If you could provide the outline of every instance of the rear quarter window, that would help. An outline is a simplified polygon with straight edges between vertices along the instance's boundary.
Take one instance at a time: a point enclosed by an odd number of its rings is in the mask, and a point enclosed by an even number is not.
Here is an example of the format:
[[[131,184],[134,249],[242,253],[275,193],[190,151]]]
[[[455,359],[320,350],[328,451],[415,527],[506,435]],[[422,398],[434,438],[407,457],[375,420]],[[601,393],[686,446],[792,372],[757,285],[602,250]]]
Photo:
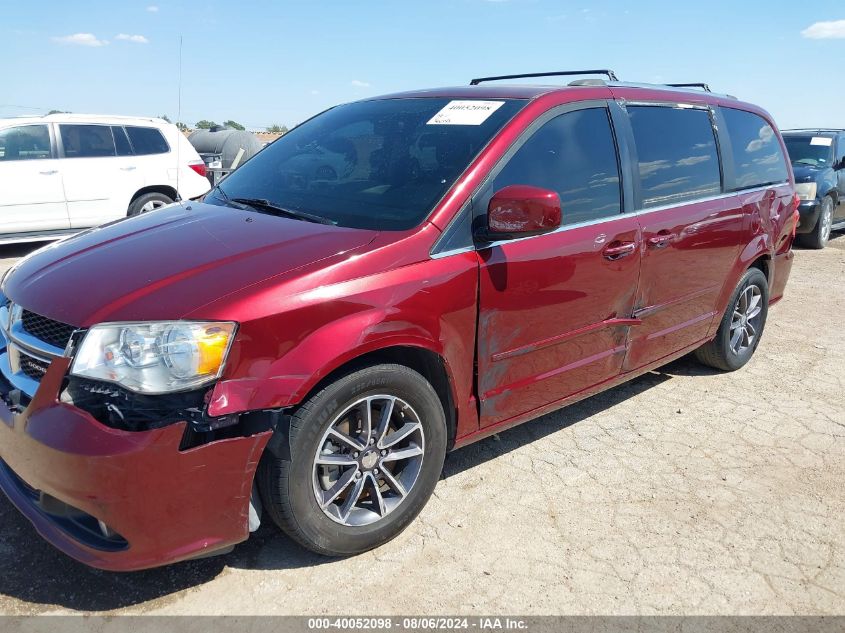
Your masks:
[[[788,172],[784,154],[775,132],[766,120],[758,115],[746,111],[722,107],[721,111],[724,118],[731,143],[734,172],[733,190],[739,190],[769,185],[788,181]]]
[[[150,155],[167,153],[169,150],[169,145],[159,129],[155,128],[136,126],[125,126],[125,129],[136,155]]]
[[[702,109],[681,108],[658,106],[631,106],[627,108],[629,114],[637,151],[641,196],[641,208],[647,208],[675,204],[721,194],[721,173],[718,151],[709,112]]]

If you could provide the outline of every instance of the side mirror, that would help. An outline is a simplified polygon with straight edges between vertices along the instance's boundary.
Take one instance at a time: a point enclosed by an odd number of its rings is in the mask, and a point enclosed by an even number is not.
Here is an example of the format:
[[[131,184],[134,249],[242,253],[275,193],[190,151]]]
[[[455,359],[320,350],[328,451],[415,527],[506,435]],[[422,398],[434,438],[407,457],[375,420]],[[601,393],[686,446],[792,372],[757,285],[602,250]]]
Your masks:
[[[557,193],[546,189],[524,185],[513,185],[501,189],[489,200],[487,216],[487,227],[481,227],[476,236],[486,241],[513,239],[550,232],[558,228],[561,223],[561,203]]]

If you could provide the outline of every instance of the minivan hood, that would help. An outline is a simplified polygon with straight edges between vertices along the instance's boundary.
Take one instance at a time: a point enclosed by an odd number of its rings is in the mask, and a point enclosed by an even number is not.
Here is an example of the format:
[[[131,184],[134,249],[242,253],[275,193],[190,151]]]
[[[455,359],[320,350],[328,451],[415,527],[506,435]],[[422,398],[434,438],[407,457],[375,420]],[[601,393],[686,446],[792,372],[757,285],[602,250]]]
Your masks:
[[[379,232],[330,226],[232,208],[192,202],[184,205],[177,204],[146,214],[105,225],[48,246],[23,259],[11,269],[3,284],[5,295],[26,309],[59,321],[82,327],[109,321],[177,319],[214,300],[270,277],[284,275],[321,260],[344,258],[352,251],[371,242]]]

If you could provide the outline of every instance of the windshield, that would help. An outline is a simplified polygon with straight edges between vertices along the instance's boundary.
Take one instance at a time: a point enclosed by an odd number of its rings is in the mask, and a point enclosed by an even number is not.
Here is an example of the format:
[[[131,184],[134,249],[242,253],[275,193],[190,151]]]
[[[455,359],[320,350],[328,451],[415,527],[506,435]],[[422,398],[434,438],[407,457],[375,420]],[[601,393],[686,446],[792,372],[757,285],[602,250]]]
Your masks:
[[[789,136],[784,136],[784,140],[792,163],[808,165],[818,167],[824,167],[831,166],[833,162],[833,137],[811,136]]]
[[[206,198],[206,202],[223,205],[238,198],[262,199],[282,208],[310,213],[342,226],[379,230],[406,230],[420,223],[494,135],[526,102],[519,100],[490,101],[414,98],[366,101],[336,107],[300,125],[266,148],[227,177],[221,184],[222,193],[214,191]]]

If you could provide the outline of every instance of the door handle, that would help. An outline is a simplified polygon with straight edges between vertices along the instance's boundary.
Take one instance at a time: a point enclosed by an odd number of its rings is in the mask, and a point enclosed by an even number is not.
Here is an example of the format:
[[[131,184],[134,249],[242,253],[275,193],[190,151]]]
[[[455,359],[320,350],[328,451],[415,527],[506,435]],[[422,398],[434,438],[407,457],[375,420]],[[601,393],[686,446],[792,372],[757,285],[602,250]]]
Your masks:
[[[659,249],[664,248],[678,236],[673,233],[666,233],[664,234],[659,234],[648,238],[648,243],[652,248]]]
[[[604,248],[602,252],[604,257],[609,260],[617,260],[632,254],[636,251],[637,245],[633,242],[624,242],[624,243],[616,241]]]
[[[40,171],[39,173],[42,175],[53,175],[58,173],[58,170],[47,170],[45,171]]]
[[[136,169],[136,167],[134,166],[128,166],[124,167],[119,168],[123,171],[132,171]]]

